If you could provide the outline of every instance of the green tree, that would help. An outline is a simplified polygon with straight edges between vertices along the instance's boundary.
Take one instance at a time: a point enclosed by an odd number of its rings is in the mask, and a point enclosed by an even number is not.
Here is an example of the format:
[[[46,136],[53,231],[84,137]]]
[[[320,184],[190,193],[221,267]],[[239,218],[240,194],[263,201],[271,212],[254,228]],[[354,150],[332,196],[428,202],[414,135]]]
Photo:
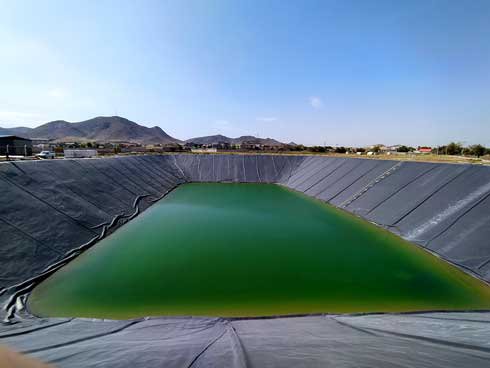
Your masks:
[[[436,154],[441,155],[442,155],[446,154],[446,150],[447,146],[443,145],[444,146],[439,146],[437,147],[433,150]]]
[[[462,153],[462,149],[463,149],[462,145],[459,143],[452,142],[448,144],[446,148],[446,151],[448,155],[458,155]]]
[[[313,146],[308,149],[312,152],[324,152],[326,151],[325,147],[321,146]]]
[[[303,151],[307,148],[303,145],[299,144],[300,145],[295,145],[291,147],[291,151]]]
[[[468,146],[470,154],[479,157],[485,155],[486,151],[486,148],[483,146],[479,144],[477,144],[469,147]]]
[[[399,147],[398,147],[396,151],[399,152],[409,152],[409,147],[408,147],[404,145],[403,145]]]

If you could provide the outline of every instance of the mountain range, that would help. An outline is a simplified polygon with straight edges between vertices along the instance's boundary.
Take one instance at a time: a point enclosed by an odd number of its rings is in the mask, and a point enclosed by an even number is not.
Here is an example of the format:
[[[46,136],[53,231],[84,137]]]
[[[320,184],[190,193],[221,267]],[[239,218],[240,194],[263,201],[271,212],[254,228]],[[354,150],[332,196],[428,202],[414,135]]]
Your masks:
[[[122,117],[113,116],[111,117],[98,117],[80,122],[71,123],[63,120],[53,121],[39,126],[35,128],[27,128],[23,127],[7,129],[5,128],[0,128],[0,134],[11,134],[33,139],[34,138],[60,142],[79,141],[87,141],[110,142],[118,141],[131,142],[146,144],[163,144],[176,142],[180,142],[179,140],[170,136],[157,126],[151,128],[145,127]]]
[[[185,141],[186,143],[190,143],[207,145],[223,143],[232,144],[242,144],[245,142],[255,144],[260,144],[272,146],[278,146],[284,144],[280,142],[271,138],[258,138],[254,136],[241,136],[236,138],[232,138],[221,135],[211,135],[213,136],[208,136],[192,138]]]
[[[41,139],[56,142],[71,142],[75,141],[80,142],[88,141],[107,142],[132,142],[142,144],[157,144],[182,143],[184,142],[169,135],[157,126],[150,128],[141,125],[122,117],[117,116],[105,117],[102,116],[80,122],[69,122],[62,120],[58,120],[43,124],[35,128],[22,127],[10,128],[0,128],[0,135],[15,135],[32,139]],[[252,136],[244,136],[236,138],[231,138],[221,135],[212,135],[214,136],[197,137],[184,141],[199,144],[227,143],[232,144],[240,144],[244,142],[249,142],[257,144],[276,145],[281,145],[282,143],[270,138],[263,139]]]

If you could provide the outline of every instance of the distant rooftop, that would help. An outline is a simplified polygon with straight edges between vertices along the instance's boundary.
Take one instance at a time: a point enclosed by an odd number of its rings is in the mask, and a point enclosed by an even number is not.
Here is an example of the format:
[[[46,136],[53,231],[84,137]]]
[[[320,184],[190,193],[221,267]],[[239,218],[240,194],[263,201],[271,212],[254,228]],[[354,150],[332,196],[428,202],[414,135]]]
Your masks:
[[[29,138],[25,138],[15,135],[0,135],[0,139],[3,138],[14,138],[24,140],[30,140]]]

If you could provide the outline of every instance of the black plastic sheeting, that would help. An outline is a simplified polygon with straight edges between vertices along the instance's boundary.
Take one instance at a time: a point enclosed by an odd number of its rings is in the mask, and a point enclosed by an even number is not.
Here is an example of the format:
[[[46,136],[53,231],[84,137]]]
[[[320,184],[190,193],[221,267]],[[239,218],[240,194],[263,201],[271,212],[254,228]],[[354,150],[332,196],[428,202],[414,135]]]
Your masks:
[[[423,247],[485,280],[490,282],[490,171],[490,167],[470,165],[405,162],[340,158],[328,158],[319,157],[304,160],[285,185],[344,209],[388,229],[406,239]]]
[[[13,162],[0,165],[0,229],[1,240],[0,253],[1,270],[0,275],[0,289],[34,276],[47,266],[62,259],[67,252],[98,237],[109,233],[107,227],[113,220],[117,220],[111,227],[111,231],[124,223],[127,218],[135,213],[135,200],[137,200],[138,211],[143,210],[165,193],[186,180],[175,166],[173,156],[155,156],[153,157],[132,157],[117,159],[85,160],[64,160],[33,162]]]
[[[488,367],[490,359],[490,315],[486,313],[429,313],[431,314],[343,316],[330,315],[289,318],[234,320],[215,318],[156,318],[120,321],[109,320],[70,319],[26,320],[11,326],[0,326],[0,341],[16,350],[63,367],[205,367],[226,367],[235,368],[258,367],[435,367]]]
[[[401,315],[327,316],[306,316],[293,318],[230,320],[215,318],[157,318],[123,321],[75,319],[38,319],[22,312],[24,298],[37,283],[145,209],[178,185],[187,182],[245,182],[276,183],[301,192],[365,218],[438,255],[468,272],[490,282],[490,168],[482,166],[407,162],[313,156],[267,155],[181,155],[139,156],[101,159],[59,160],[35,162],[10,162],[0,164],[0,299],[6,306],[0,317],[11,321],[0,327],[0,342],[49,362],[70,367],[86,366],[177,367],[204,366],[231,367],[323,367],[327,366],[418,367],[488,367],[490,358],[490,313],[438,313]]]

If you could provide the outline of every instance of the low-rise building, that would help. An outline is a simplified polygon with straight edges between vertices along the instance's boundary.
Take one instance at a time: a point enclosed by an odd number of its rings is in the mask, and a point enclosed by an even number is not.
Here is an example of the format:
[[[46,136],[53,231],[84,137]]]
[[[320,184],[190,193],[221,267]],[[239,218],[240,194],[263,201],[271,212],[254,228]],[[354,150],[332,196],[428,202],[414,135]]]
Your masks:
[[[192,147],[191,152],[196,153],[215,153],[217,152],[217,148],[193,148]]]
[[[32,140],[13,135],[0,135],[0,155],[5,156],[32,156]]]
[[[95,149],[66,149],[65,148],[64,153],[65,158],[92,158],[97,156],[97,150]]]
[[[432,148],[427,146],[419,146],[415,152],[418,153],[430,153],[432,152]]]

